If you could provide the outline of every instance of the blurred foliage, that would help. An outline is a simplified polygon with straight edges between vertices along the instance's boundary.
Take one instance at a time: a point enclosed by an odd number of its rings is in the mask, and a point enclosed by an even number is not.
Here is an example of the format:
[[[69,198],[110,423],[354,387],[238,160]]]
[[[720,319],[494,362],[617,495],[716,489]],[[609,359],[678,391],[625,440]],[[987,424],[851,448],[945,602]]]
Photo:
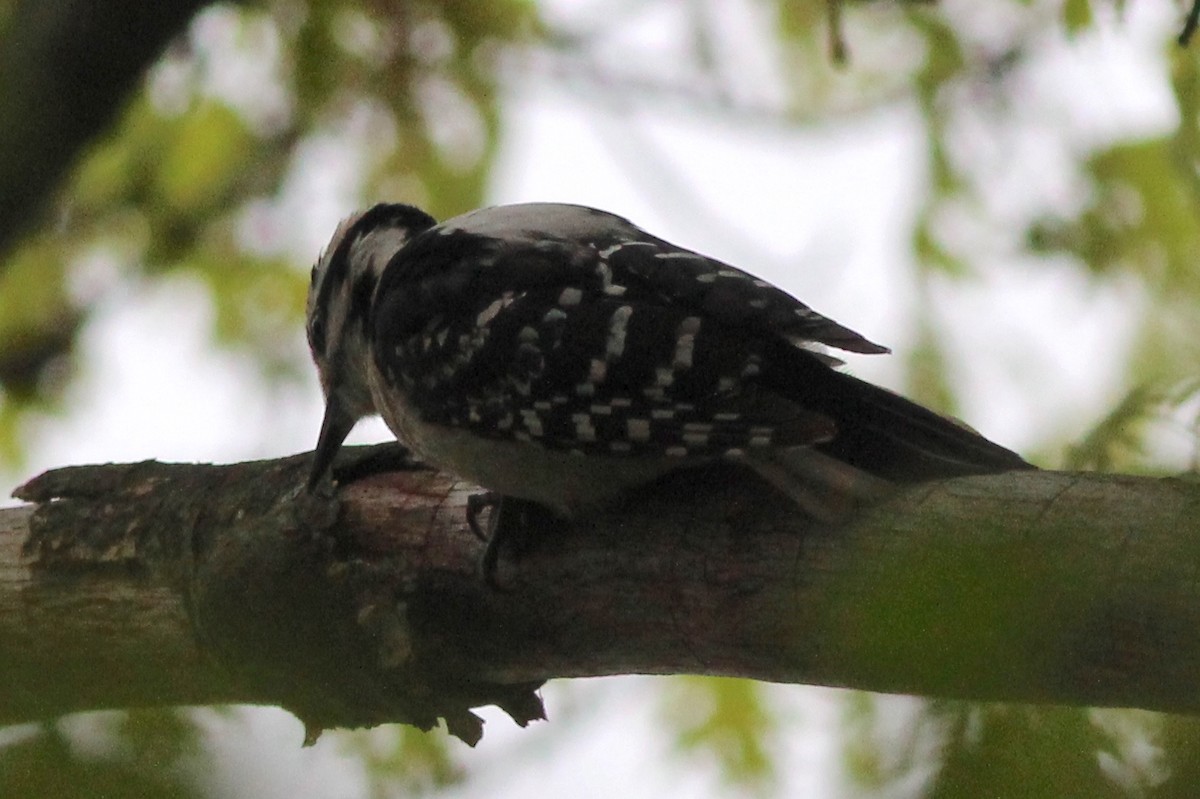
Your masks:
[[[777,765],[768,745],[779,731],[776,717],[765,704],[763,686],[751,680],[727,678],[676,677],[666,685],[663,700],[664,722],[674,735],[678,750],[683,756],[717,764],[723,779],[728,786],[759,795],[769,795],[777,782]]]
[[[1139,338],[1129,360],[1130,379],[1139,393],[1143,384],[1195,375],[1200,355],[1200,322],[1195,311],[1200,292],[1200,178],[1196,167],[1200,146],[1200,47],[1170,52],[1170,86],[1179,111],[1179,124],[1170,134],[1148,139],[1121,141],[1088,155],[1082,166],[1092,183],[1091,197],[1081,211],[1071,216],[1041,220],[1029,228],[1028,241],[1033,252],[1067,253],[1099,277],[1135,278],[1151,299],[1139,331]]]
[[[1131,473],[1141,471],[1153,471],[1154,458],[1147,441],[1155,427],[1176,428],[1177,436],[1191,441],[1190,473],[1200,471],[1200,410],[1197,406],[1200,395],[1200,381],[1193,378],[1168,384],[1161,381],[1134,385],[1108,414],[1096,422],[1092,428],[1068,449],[1064,465],[1065,469]]]
[[[941,766],[924,796],[930,799],[986,795],[1054,799],[1065,797],[1123,797],[1141,794],[1147,787],[1134,766],[1121,760],[1115,743],[1093,720],[1089,710],[1076,708],[1045,708],[999,705],[984,706],[937,704],[930,711],[944,723],[944,740]],[[1099,767],[1101,762],[1109,764],[1108,771]]]
[[[21,799],[43,797],[58,799],[198,799],[209,796],[202,779],[204,755],[199,730],[192,724],[185,711],[152,711],[88,714],[36,727],[10,729],[11,740],[0,739],[0,796]]]
[[[446,734],[440,730],[426,733],[409,726],[394,725],[369,730],[338,734],[338,742],[341,749],[362,763],[367,775],[371,799],[391,799],[395,797],[432,794],[439,790],[459,783],[464,779],[465,769],[451,758]]]
[[[501,122],[493,60],[502,45],[517,45],[537,26],[533,6],[520,0],[490,3],[283,1],[263,7],[214,4],[199,14],[187,39],[165,54],[109,135],[92,146],[61,193],[54,224],[33,234],[11,255],[0,274],[0,458],[18,464],[23,450],[19,419],[30,411],[55,409],[72,372],[74,343],[90,312],[138,281],[186,271],[208,286],[214,311],[213,342],[258,358],[267,377],[294,377],[305,365],[296,363],[294,341],[301,324],[306,287],[304,271],[318,253],[299,251],[288,239],[306,228],[287,203],[289,189],[320,144],[362,150],[366,167],[341,199],[347,208],[386,197],[421,203],[442,216],[480,205]]]
[[[1156,416],[1166,399],[1163,394],[1146,386],[1139,386],[1132,389],[1112,411],[1097,423],[1088,434],[1070,449],[1065,464],[1067,469],[1109,471],[1119,471],[1122,464],[1127,468],[1143,454],[1143,427]]]
[[[1151,797],[1158,799],[1194,796],[1200,773],[1200,720],[1145,712],[1044,706],[984,705],[944,701],[923,702],[900,711],[895,700],[861,694],[847,704],[846,730],[850,737],[846,750],[846,772],[858,789],[867,793],[945,799],[985,796],[1060,799],[1114,797]],[[881,726],[890,726],[892,734],[886,741],[877,734]]]
[[[1127,360],[1125,395],[1071,450],[1071,466],[1102,469],[1143,467],[1153,462],[1144,438],[1155,422],[1193,412],[1200,356],[1200,48],[1174,49],[1169,30],[1161,38],[1162,82],[1178,111],[1175,129],[1101,140],[1075,137],[1062,146],[1083,195],[1069,202],[1032,201],[1023,214],[999,213],[987,188],[1012,168],[1032,74],[1047,70],[1045,52],[1080,41],[1128,11],[1119,0],[855,3],[820,0],[757,0],[758,40],[732,34],[715,3],[683,3],[668,77],[661,62],[610,42],[663,4],[647,0],[597,2],[577,23],[546,13],[533,0],[389,2],[385,0],[272,0],[208,7],[154,68],[113,129],[82,158],[59,196],[53,221],[9,254],[0,274],[0,461],[16,464],[24,451],[22,419],[56,407],[73,375],[76,343],[92,312],[140,283],[182,271],[211,292],[214,344],[252,357],[276,380],[299,374],[293,343],[300,335],[309,253],[300,185],[331,147],[356,166],[351,176],[321,184],[328,201],[347,208],[384,197],[419,203],[440,218],[482,204],[504,120],[503,91],[535,81],[563,80],[579,98],[617,94],[629,101],[785,128],[838,124],[889,106],[913,107],[926,139],[925,186],[912,200],[911,239],[919,307],[910,383],[916,395],[949,410],[955,405],[949,357],[926,297],[933,281],[969,281],[998,258],[1035,264],[1071,262],[1098,284],[1123,281],[1146,301]],[[1200,783],[1200,732],[1191,720],[1114,712],[928,703],[901,733],[880,736],[896,723],[872,696],[851,695],[844,726],[847,792],[915,796],[1185,796]],[[130,713],[110,729],[85,734],[54,723],[0,745],[0,796],[200,796],[183,761],[200,756],[197,731],[183,714]],[[790,731],[765,704],[760,687],[743,681],[681,678],[665,684],[663,725],[684,761],[715,761],[728,785],[768,795],[787,782],[770,744]],[[365,765],[374,796],[436,791],[469,776],[438,737],[400,729],[344,735],[340,743]],[[776,88],[746,83],[749,50],[770,56]],[[1002,153],[982,158],[981,137]],[[962,236],[964,219],[987,235]]]

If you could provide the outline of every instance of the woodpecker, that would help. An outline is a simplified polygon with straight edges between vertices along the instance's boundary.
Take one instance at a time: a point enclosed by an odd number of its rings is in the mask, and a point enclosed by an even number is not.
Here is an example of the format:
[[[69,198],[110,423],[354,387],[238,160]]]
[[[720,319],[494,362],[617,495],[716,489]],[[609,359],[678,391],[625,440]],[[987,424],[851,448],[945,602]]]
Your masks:
[[[327,403],[309,482],[310,490],[322,482],[340,445],[359,418],[380,413],[396,437],[421,459],[498,494],[534,502],[567,519],[605,504],[671,471],[720,459],[744,463],[793,498],[806,511],[824,520],[885,485],[1031,468],[1021,457],[954,420],[843,372],[826,348],[871,355],[888,351],[747,272],[655,237],[620,216],[583,206],[537,203],[482,208],[439,224],[423,210],[404,204],[380,204],[344,220],[314,267],[307,309],[307,335]]]

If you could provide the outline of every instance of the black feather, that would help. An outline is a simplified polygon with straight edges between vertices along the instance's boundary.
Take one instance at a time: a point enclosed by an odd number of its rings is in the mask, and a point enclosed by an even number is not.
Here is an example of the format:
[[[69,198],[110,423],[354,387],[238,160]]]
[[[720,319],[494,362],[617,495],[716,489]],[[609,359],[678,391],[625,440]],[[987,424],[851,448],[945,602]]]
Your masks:
[[[772,365],[764,375],[764,384],[801,405],[829,416],[837,427],[836,436],[816,448],[841,461],[885,479],[906,482],[1035,468],[1014,452],[987,439],[955,419],[930,410],[898,394],[833,369],[803,350],[778,348],[768,362]]]

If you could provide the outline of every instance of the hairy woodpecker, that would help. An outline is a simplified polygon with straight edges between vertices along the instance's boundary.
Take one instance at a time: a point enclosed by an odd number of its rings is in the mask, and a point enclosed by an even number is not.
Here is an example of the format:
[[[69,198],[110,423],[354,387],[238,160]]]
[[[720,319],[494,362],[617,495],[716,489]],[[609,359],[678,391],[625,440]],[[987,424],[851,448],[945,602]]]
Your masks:
[[[327,404],[309,486],[321,482],[343,440],[358,419],[379,412],[400,441],[426,462],[502,494],[536,502],[567,518],[671,471],[720,458],[739,461],[754,469],[816,516],[828,517],[879,485],[1032,468],[1017,455],[951,419],[835,369],[839,362],[820,350],[822,345],[859,354],[888,351],[813,310],[780,289],[737,268],[661,240],[618,216],[588,207],[560,204],[524,204],[481,209],[441,223],[413,206],[381,203],[342,222],[312,273],[306,328]]]

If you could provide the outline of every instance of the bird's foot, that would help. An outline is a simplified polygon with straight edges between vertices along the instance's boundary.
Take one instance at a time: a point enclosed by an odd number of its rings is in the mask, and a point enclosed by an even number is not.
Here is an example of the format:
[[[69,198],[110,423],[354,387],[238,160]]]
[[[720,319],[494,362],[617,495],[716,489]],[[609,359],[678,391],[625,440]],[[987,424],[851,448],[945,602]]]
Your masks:
[[[492,538],[504,496],[498,492],[488,491],[479,493],[470,495],[467,499],[466,510],[468,526],[472,532],[480,541],[487,542]],[[479,518],[482,511],[488,508],[494,509],[488,524],[488,531],[484,532]]]
[[[467,501],[467,523],[474,535],[486,544],[480,563],[480,572],[486,584],[494,590],[502,592],[506,590],[498,581],[497,569],[501,548],[507,549],[514,559],[518,559],[530,549],[535,539],[557,519],[550,511],[536,503],[512,497],[506,497],[497,492],[488,491],[470,496]],[[480,521],[480,515],[487,507],[492,509],[486,532]]]

